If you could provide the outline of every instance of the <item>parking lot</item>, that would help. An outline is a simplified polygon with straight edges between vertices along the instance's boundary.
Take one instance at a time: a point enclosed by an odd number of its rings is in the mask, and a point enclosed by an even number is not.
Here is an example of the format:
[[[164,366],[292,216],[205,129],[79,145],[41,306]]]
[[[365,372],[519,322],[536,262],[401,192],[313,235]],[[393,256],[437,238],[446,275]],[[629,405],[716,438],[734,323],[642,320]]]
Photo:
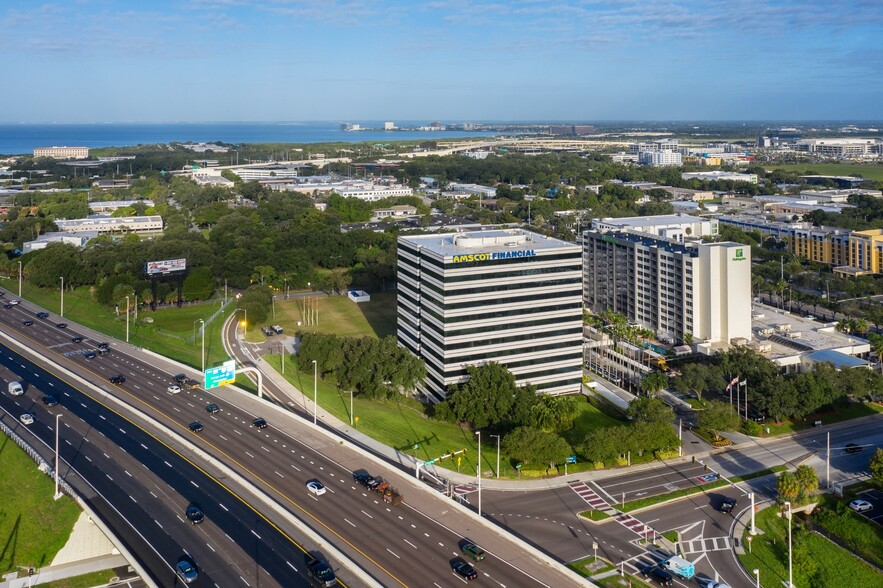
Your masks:
[[[856,495],[857,498],[870,502],[874,507],[870,510],[865,511],[857,514],[859,514],[878,523],[883,524],[883,491],[874,489],[870,489]]]

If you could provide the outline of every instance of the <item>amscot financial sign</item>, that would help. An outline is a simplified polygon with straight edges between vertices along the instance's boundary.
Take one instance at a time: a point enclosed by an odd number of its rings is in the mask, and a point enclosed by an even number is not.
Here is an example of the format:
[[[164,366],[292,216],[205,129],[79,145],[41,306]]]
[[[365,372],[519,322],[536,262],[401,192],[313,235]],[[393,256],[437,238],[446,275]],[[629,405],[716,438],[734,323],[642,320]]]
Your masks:
[[[509,259],[535,257],[537,253],[532,249],[527,249],[523,250],[519,250],[496,252],[490,253],[486,252],[480,253],[473,253],[453,256],[452,263],[476,262]]]

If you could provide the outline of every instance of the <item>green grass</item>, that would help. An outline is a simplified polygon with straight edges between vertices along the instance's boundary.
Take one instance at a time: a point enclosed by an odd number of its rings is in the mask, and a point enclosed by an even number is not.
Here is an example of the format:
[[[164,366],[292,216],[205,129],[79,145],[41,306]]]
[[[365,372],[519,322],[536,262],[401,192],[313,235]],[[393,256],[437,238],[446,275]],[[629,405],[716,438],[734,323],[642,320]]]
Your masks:
[[[815,421],[820,420],[825,424],[830,424],[871,415],[883,412],[882,404],[852,402],[845,407],[816,412],[797,422],[787,421],[775,424],[763,425],[764,433],[767,426],[770,430],[769,436],[773,436],[791,433],[812,427]]]
[[[280,300],[275,301],[275,319],[271,313],[268,323],[281,325],[288,333],[307,331],[357,337],[383,337],[396,334],[396,294],[392,292],[371,294],[371,302],[355,303],[345,296],[320,296],[313,299],[318,301],[318,326],[306,326],[305,302],[303,299]],[[248,341],[261,340],[260,329],[249,329]]]
[[[880,573],[825,538],[800,528],[795,517],[792,531],[793,543],[793,579],[796,586],[842,587],[857,586],[878,586],[880,582]],[[759,512],[756,518],[756,525],[764,534],[755,536],[751,542],[751,553],[747,552],[738,556],[743,566],[748,570],[759,569],[761,582],[764,586],[779,586],[788,579],[788,555],[787,520],[778,516],[775,506]],[[747,529],[742,539],[747,546]]]
[[[846,501],[841,501],[831,496],[824,496],[819,507],[812,515],[813,522],[838,538],[852,550],[879,567],[883,567],[883,527],[854,512],[848,508]]]
[[[0,572],[12,571],[31,564],[41,567],[49,564],[68,539],[80,512],[75,502],[66,495],[57,501],[53,500],[54,488],[53,481],[37,469],[36,463],[5,435],[0,434],[0,471],[4,472],[0,478],[0,494],[3,498],[0,515]]]
[[[584,397],[580,397],[580,413],[574,420],[572,428],[563,434],[564,438],[574,447],[582,443],[589,431],[599,428],[615,426],[624,424],[625,423],[606,414],[587,401],[583,401]]]
[[[650,585],[641,580],[636,576],[626,574],[625,578],[615,575],[597,580],[592,581],[603,588],[621,588],[625,587],[632,588],[638,587],[643,588],[652,588]]]
[[[597,561],[601,562],[603,565],[593,569],[589,569],[588,566],[596,561],[595,556],[589,556],[584,558],[567,563],[567,566],[581,576],[587,578],[603,573],[610,570],[614,569],[613,565],[605,560],[597,557]]]
[[[610,518],[610,515],[603,511],[593,509],[585,511],[579,513],[579,516],[595,522],[605,520]]]
[[[807,163],[805,164],[784,164],[766,163],[762,166],[767,170],[778,169],[783,169],[789,171],[796,171],[803,174],[807,171],[811,171],[821,175],[828,175],[847,176],[855,174],[859,175],[866,179],[879,181],[883,181],[883,166],[876,164]]]
[[[103,586],[109,583],[110,579],[116,577],[116,573],[112,570],[101,571],[56,581],[40,584],[41,588],[92,588],[96,586]]]

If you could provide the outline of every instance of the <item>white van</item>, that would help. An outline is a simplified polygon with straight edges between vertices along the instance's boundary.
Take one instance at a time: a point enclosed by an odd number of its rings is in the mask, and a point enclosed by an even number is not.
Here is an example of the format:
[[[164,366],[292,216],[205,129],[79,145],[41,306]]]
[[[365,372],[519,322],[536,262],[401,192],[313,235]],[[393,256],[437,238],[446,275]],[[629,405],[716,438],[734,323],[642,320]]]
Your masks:
[[[11,381],[8,385],[8,391],[10,395],[15,396],[20,396],[24,394],[24,390],[22,384],[17,381]]]

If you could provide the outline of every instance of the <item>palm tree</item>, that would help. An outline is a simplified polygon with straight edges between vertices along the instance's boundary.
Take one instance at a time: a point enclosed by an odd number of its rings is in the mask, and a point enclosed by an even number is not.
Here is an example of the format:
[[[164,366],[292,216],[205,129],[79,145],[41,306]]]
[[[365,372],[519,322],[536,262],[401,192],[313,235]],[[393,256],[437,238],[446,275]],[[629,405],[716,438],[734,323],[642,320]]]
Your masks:
[[[853,327],[853,331],[858,334],[863,336],[867,334],[870,329],[870,326],[867,320],[863,318],[859,318],[854,321]]]
[[[641,382],[641,389],[649,396],[654,397],[664,388],[668,385],[668,377],[663,372],[655,371],[644,377]]]
[[[869,337],[872,352],[883,374],[883,335],[872,333]]]

